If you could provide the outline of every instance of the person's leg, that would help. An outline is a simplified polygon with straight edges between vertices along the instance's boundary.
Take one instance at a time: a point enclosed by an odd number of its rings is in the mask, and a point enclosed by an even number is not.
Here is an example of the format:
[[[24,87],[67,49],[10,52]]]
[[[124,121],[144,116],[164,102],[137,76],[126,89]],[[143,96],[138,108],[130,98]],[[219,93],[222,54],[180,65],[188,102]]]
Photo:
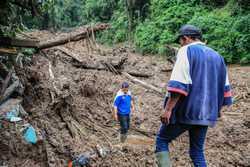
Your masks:
[[[128,132],[130,125],[130,118],[127,114],[125,117],[125,125],[126,133],[124,133],[123,137],[122,142],[125,142],[127,138]]]
[[[129,130],[130,126],[130,115],[128,115],[127,120],[127,130]]]
[[[207,167],[206,162],[204,154],[204,147],[207,131],[208,127],[206,126],[201,126],[195,125],[190,129],[189,130],[190,145],[190,149],[189,153],[193,163],[195,167]]]
[[[164,125],[162,124],[156,138],[156,148],[155,153],[156,151],[156,156],[158,167],[169,167],[171,166],[169,154],[169,143],[174,139],[180,135],[187,130],[188,126],[178,124],[174,124]]]
[[[122,115],[117,116],[119,117],[120,127],[121,128],[120,131],[120,140],[122,143],[125,142],[127,136],[128,128],[128,116]]]
[[[126,125],[127,127],[126,122],[126,117],[122,115],[118,115],[118,119],[120,124],[120,134],[123,134],[127,132],[127,130]]]

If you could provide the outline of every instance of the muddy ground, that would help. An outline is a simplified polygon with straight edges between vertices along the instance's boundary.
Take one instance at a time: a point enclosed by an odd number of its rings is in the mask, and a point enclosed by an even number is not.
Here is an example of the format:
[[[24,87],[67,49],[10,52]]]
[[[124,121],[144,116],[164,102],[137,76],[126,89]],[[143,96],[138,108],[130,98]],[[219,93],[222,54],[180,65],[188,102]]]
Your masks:
[[[118,75],[106,70],[91,70],[75,66],[72,58],[58,49],[50,48],[33,56],[32,63],[16,70],[17,74],[25,86],[25,93],[23,97],[23,105],[28,115],[24,118],[24,122],[28,122],[36,129],[39,140],[37,144],[33,145],[26,143],[21,136],[20,128],[23,122],[15,123],[5,122],[0,129],[0,165],[14,166],[51,167],[65,167],[71,158],[84,153],[94,153],[93,157],[90,159],[89,166],[114,167],[124,167],[128,166],[135,167],[152,167],[156,165],[154,155],[154,139],[160,124],[159,116],[162,110],[162,96],[137,84],[132,82],[122,75]],[[229,70],[230,80],[232,84],[235,101],[232,107],[224,112],[216,127],[209,129],[206,146],[206,156],[209,167],[245,167],[250,166],[250,89],[250,67],[230,66]],[[115,57],[128,57],[127,61],[123,66],[125,71],[132,70],[138,72],[154,74],[148,78],[137,77],[141,80],[163,89],[170,76],[171,72],[165,72],[173,66],[163,57],[143,56],[131,52],[126,47],[110,48],[104,48],[93,43],[87,45],[87,41],[79,41],[60,46],[67,49],[89,64]],[[112,118],[112,105],[113,99],[122,81],[128,81],[136,103],[136,112],[132,116],[132,126],[128,140],[126,144],[118,144],[118,134],[119,126]],[[171,144],[171,157],[174,167],[191,167],[190,159],[188,155],[188,134],[184,134]],[[30,35],[45,39],[54,37],[49,32],[34,32]],[[103,157],[97,154],[97,146],[105,149],[107,153]]]

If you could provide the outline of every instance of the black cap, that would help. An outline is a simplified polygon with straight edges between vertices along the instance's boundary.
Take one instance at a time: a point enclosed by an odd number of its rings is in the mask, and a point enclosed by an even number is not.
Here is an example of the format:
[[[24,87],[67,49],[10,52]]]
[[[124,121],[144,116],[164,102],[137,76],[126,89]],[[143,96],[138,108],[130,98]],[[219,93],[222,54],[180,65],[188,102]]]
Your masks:
[[[180,28],[178,36],[176,40],[176,41],[180,41],[178,40],[183,36],[187,36],[196,37],[200,39],[202,38],[202,34],[200,29],[192,25],[184,25]]]
[[[130,85],[126,82],[123,82],[121,86],[123,88],[128,88],[129,86]]]

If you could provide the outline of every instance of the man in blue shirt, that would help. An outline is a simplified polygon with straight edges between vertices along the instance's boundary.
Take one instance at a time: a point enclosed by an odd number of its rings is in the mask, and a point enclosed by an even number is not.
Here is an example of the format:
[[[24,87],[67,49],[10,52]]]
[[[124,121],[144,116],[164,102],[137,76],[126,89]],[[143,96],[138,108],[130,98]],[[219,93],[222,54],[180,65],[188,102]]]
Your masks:
[[[114,100],[114,111],[113,115],[115,120],[120,122],[120,140],[123,144],[125,142],[129,128],[130,122],[130,115],[131,111],[134,112],[134,106],[132,100],[131,92],[129,90],[129,85],[127,82],[123,82],[120,90],[118,91]]]
[[[207,130],[209,126],[211,127],[215,126],[218,117],[219,117],[222,106],[232,104],[231,89],[229,82],[226,66],[223,57],[218,54],[218,53],[201,42],[202,35],[200,30],[196,27],[191,25],[184,25],[180,30],[178,38],[182,47],[179,49],[176,62],[173,69],[170,80],[167,86],[168,95],[161,119],[162,124],[156,138],[156,154],[157,162],[159,167],[171,167],[168,144],[187,130],[189,132],[190,144],[189,154],[195,167],[207,167],[204,152],[204,147]]]

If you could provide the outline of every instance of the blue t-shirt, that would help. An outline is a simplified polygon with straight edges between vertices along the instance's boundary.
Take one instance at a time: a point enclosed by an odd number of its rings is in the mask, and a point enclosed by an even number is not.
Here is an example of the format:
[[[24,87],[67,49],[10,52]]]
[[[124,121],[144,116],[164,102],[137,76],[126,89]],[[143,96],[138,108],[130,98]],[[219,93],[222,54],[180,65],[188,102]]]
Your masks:
[[[208,47],[204,44],[200,42],[195,42],[188,45],[181,47],[177,55],[177,60],[173,69],[170,80],[167,89],[169,93],[173,92],[178,93],[184,95],[178,102],[173,110],[171,118],[171,122],[174,123],[176,122],[188,124],[201,125],[214,126],[220,113],[219,112],[223,105],[228,105],[232,104],[232,99],[231,88],[228,77],[227,70],[223,57],[216,52],[212,49]]]
[[[114,100],[114,107],[116,107],[118,111],[118,114],[123,115],[129,115],[131,110],[131,99],[132,101],[131,93],[130,91],[126,92],[128,93],[126,94],[120,90],[119,90],[116,95],[115,99]]]

